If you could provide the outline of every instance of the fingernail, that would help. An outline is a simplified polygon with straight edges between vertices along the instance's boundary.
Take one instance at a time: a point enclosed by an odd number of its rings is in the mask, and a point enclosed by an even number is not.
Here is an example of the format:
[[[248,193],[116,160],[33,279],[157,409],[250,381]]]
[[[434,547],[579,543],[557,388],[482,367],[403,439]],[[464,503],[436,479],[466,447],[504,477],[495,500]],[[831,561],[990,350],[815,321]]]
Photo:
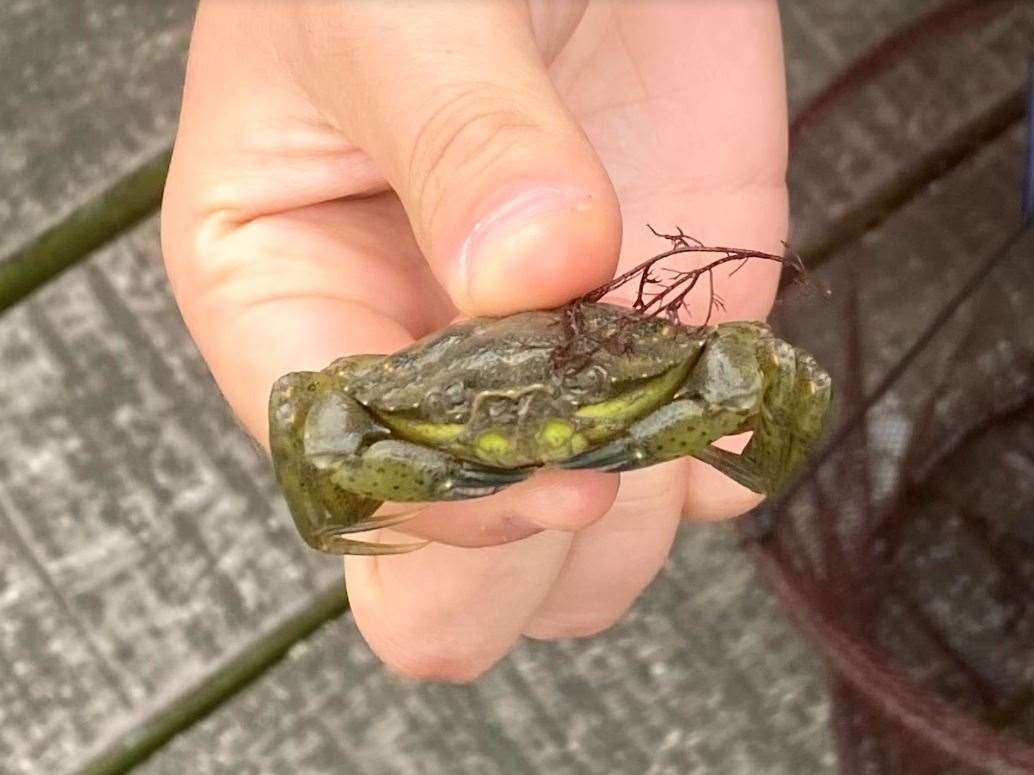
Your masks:
[[[591,232],[599,230],[598,218],[593,216],[593,198],[583,193],[555,188],[537,188],[518,195],[479,220],[463,244],[460,255],[459,270],[465,297],[476,307],[493,305],[495,300],[513,290],[514,286],[529,285],[527,273],[534,273],[557,262],[585,241],[599,238]],[[528,299],[532,306],[539,299]]]

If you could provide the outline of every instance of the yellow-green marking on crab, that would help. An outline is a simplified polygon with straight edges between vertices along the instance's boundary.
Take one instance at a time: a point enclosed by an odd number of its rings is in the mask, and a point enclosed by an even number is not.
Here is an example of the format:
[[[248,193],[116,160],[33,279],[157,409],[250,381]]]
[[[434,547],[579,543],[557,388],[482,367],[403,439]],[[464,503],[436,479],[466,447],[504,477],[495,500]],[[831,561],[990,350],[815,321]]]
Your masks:
[[[481,434],[477,439],[476,444],[477,450],[487,456],[495,458],[503,456],[510,448],[510,442],[503,434],[497,431],[489,431]]]
[[[386,425],[401,436],[416,442],[434,446],[455,441],[465,431],[465,425],[454,423],[442,423],[426,422],[384,412],[378,412],[377,417]]]
[[[545,421],[535,438],[538,443],[537,454],[545,463],[558,462],[571,458],[589,447],[589,443],[584,434],[575,430],[571,422],[554,418]]]
[[[551,419],[546,421],[538,435],[538,437],[545,446],[552,448],[557,448],[562,446],[570,440],[574,433],[574,430],[571,425],[563,420],[555,419]]]
[[[687,362],[675,367],[658,377],[645,380],[627,391],[605,401],[580,407],[574,413],[575,417],[585,419],[593,422],[584,432],[589,440],[596,441],[608,438],[642,416],[669,400],[688,375],[691,364]]]

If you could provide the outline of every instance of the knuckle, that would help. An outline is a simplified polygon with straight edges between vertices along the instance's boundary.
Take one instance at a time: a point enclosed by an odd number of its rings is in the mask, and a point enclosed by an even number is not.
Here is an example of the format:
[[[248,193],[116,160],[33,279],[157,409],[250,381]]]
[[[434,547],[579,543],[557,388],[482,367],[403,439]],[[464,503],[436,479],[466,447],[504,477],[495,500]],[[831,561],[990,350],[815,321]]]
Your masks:
[[[496,86],[483,84],[466,87],[446,99],[430,114],[417,133],[409,160],[407,174],[411,189],[418,192],[421,199],[440,195],[446,187],[470,179],[522,144],[530,133],[537,133],[538,124],[518,109],[515,96]]]

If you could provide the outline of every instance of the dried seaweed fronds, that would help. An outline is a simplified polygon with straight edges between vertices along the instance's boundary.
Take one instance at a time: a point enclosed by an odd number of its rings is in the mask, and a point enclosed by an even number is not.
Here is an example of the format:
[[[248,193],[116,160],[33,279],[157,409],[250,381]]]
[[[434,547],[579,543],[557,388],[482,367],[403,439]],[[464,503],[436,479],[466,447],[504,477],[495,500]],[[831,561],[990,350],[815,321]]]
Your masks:
[[[806,276],[802,260],[795,254],[779,255],[748,249],[720,246],[707,246],[685,233],[678,227],[676,234],[664,234],[647,225],[653,234],[672,243],[669,249],[641,263],[581,297],[574,302],[597,302],[609,293],[633,281],[637,283],[637,292],[632,308],[646,317],[665,316],[674,322],[679,320],[681,313],[688,312],[687,298],[702,280],[706,279],[710,291],[708,308],[703,325],[707,325],[715,311],[724,309],[724,303],[715,291],[714,272],[720,266],[731,263],[739,264],[728,274],[733,276],[751,259],[776,262],[791,269],[800,277]],[[718,254],[720,257],[698,268],[687,270],[677,270],[657,265],[676,254]]]
[[[633,315],[628,317],[625,324],[603,334],[587,332],[583,324],[582,305],[598,302],[611,292],[634,281],[638,286],[632,308],[639,316],[649,318],[663,316],[675,323],[680,322],[681,313],[689,311],[687,299],[700,282],[706,279],[709,291],[707,313],[701,326],[708,326],[715,310],[725,310],[724,302],[715,289],[714,272],[721,265],[737,263],[728,276],[735,275],[751,258],[776,262],[793,270],[798,279],[805,278],[805,268],[799,256],[792,254],[783,256],[752,250],[720,246],[707,246],[678,228],[675,234],[664,234],[649,226],[651,233],[670,242],[670,249],[656,255],[562,307],[563,343],[553,353],[554,368],[560,373],[570,374],[578,372],[589,364],[593,355],[602,350],[617,353],[629,352],[633,344],[625,334],[629,324],[637,318]],[[720,256],[699,268],[682,270],[659,266],[664,260],[680,254],[710,254]]]

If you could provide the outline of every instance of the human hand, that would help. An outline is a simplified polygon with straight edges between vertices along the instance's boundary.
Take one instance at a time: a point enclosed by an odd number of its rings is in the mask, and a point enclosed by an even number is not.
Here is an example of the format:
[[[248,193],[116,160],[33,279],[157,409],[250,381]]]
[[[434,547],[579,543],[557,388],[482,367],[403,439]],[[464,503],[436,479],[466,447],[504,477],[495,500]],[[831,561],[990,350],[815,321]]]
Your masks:
[[[163,208],[162,234],[168,272],[186,322],[226,398],[252,435],[266,439],[269,386],[286,371],[317,370],[343,354],[392,352],[464,315],[504,313],[563,304],[660,249],[643,225],[682,229],[705,242],[780,252],[786,229],[786,116],[778,13],[775,0],[696,0],[692,3],[361,1],[348,3],[202,0],[193,37],[181,121]],[[521,637],[557,638],[595,634],[617,621],[661,568],[681,519],[725,519],[751,508],[758,498],[698,461],[683,459],[622,475],[549,470],[490,498],[432,505],[400,529],[435,541],[412,555],[346,558],[346,578],[354,619],[376,654],[397,672],[424,679],[470,681],[500,659]],[[720,285],[727,319],[763,319],[774,299],[779,267],[755,261]]]

